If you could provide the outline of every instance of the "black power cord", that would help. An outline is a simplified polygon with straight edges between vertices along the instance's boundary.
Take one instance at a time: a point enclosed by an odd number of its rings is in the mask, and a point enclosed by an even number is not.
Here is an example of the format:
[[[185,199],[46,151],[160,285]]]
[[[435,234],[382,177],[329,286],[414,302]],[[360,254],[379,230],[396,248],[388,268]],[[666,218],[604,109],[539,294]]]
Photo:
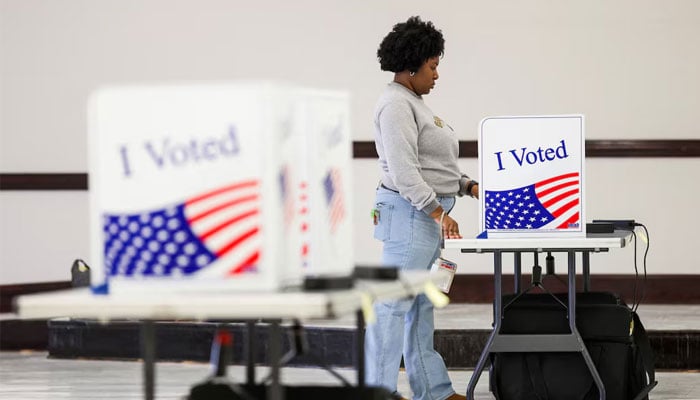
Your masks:
[[[630,228],[624,228],[625,230],[629,229],[632,234],[634,242],[634,262],[635,278],[633,288],[633,302],[631,308],[632,312],[636,312],[639,306],[643,301],[646,295],[647,275],[647,258],[650,246],[650,239],[648,230],[644,224],[635,222],[630,222]],[[640,285],[639,280],[638,251],[638,236],[636,232],[636,227],[640,227],[644,230],[644,234],[646,238],[645,242],[646,244],[644,252],[642,264],[643,270],[643,277]]]
[[[636,311],[639,305],[644,299],[646,294],[647,274],[647,256],[649,251],[650,245],[650,239],[648,230],[644,224],[639,223],[635,223],[635,227],[641,227],[644,231],[646,238],[646,247],[644,251],[643,260],[643,282],[639,301],[633,311],[637,312]],[[635,271],[638,269],[636,264],[637,260],[636,255],[636,234],[635,237]]]
[[[633,236],[634,246],[634,265],[635,277],[633,287],[633,299],[631,309],[636,312],[639,304],[638,301],[638,283],[639,277],[637,257],[637,237],[636,233],[633,228],[631,232]]]
[[[631,308],[632,312],[636,312],[639,306],[644,299],[646,294],[647,276],[647,257],[650,246],[650,240],[648,230],[644,224],[639,223],[632,219],[626,220],[608,219],[610,220],[593,220],[593,223],[607,223],[613,225],[614,229],[629,231],[632,233],[634,242],[634,260],[635,278],[633,288],[633,302]],[[646,239],[646,245],[643,258],[643,279],[640,285],[639,282],[638,252],[637,243],[637,237],[636,228],[641,227],[644,231]]]

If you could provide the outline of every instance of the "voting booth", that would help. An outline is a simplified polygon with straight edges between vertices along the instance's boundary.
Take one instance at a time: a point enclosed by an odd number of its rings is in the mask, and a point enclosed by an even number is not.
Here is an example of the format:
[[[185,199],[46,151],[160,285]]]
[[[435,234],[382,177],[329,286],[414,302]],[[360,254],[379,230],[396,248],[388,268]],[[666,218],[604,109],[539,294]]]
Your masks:
[[[584,119],[582,115],[520,116],[490,117],[481,121],[478,145],[479,149],[480,193],[480,238],[549,237],[585,237],[584,177],[585,153]]]
[[[295,136],[301,141],[297,145],[297,157],[301,174],[299,222],[302,244],[301,260],[306,275],[350,275],[354,267],[351,240],[352,236],[351,183],[352,151],[349,124],[349,103],[345,97],[333,95],[325,91],[307,89],[300,91],[300,100],[297,114],[301,134]]]
[[[94,292],[103,293],[116,290],[165,291],[233,290],[238,291],[271,290],[301,283],[303,276],[316,270],[325,273],[348,273],[351,269],[350,198],[350,143],[348,98],[344,93],[307,89],[263,82],[110,87],[97,91],[89,102],[89,172],[92,284]]]

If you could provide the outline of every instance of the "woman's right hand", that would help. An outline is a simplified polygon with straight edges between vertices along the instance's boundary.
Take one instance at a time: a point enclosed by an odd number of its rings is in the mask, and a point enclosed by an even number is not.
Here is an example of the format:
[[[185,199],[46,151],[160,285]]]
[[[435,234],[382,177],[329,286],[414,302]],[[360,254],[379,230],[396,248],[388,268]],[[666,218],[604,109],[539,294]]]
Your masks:
[[[448,215],[445,215],[442,222],[442,230],[444,238],[449,239],[461,239],[462,237],[459,232],[458,223],[452,218]],[[440,222],[439,217],[436,222],[438,223]]]
[[[442,215],[443,211],[440,207],[431,214],[431,216],[439,225],[441,222],[441,218],[442,216],[442,228],[443,237],[447,239],[461,239],[462,237],[459,232],[459,227],[457,222],[446,213],[443,218]]]

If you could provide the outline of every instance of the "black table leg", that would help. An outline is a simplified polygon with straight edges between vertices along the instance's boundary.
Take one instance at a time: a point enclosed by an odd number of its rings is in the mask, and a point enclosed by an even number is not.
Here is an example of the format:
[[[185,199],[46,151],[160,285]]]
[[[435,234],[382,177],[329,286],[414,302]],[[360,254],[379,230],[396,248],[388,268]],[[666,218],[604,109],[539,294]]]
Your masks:
[[[246,367],[246,380],[247,384],[251,385],[255,385],[255,352],[256,348],[255,331],[255,321],[246,321],[247,330]]]
[[[360,390],[364,389],[365,383],[365,353],[364,348],[365,344],[364,337],[364,329],[365,325],[364,320],[364,316],[362,310],[358,310],[356,314],[357,324],[356,343],[357,349],[356,356],[357,376],[357,386]]]
[[[151,400],[155,399],[155,360],[156,356],[155,329],[154,321],[150,320],[143,320],[141,327],[141,344],[143,361],[144,397],[147,400]]]
[[[519,250],[514,253],[514,293],[516,294],[520,293],[521,285],[521,274],[522,258],[522,254]]]
[[[281,381],[280,365],[281,359],[281,344],[280,321],[273,321],[270,323],[269,356],[271,371],[271,384],[268,389],[268,400],[284,400],[284,390]]]
[[[576,287],[575,280],[576,274],[575,251],[568,251],[568,316],[570,329],[577,341],[582,355],[596,385],[599,391],[599,400],[606,400],[606,393],[604,385],[595,365],[592,360],[589,354],[581,336],[576,327]]]
[[[587,293],[590,289],[590,251],[582,251],[582,262],[583,284],[583,291]]]
[[[501,251],[494,251],[494,327],[481,354],[473,373],[467,386],[467,400],[474,400],[474,392],[480,376],[489,358],[494,339],[499,334],[501,323],[502,307],[501,300],[502,256]]]

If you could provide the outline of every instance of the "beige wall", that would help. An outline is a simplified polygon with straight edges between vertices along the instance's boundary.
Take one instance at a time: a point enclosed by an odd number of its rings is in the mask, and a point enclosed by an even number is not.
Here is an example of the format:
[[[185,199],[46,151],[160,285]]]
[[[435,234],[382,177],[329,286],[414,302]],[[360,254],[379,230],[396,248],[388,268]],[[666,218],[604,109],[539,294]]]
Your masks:
[[[377,96],[391,76],[378,70],[375,53],[378,43],[394,23],[416,14],[434,21],[446,36],[446,54],[440,65],[438,87],[425,101],[458,131],[461,140],[476,140],[478,121],[489,115],[585,113],[588,139],[700,139],[697,118],[700,100],[700,3],[695,0],[553,1],[542,0],[511,2],[463,1],[398,1],[262,0],[254,2],[231,0],[0,0],[0,172],[86,172],[85,107],[87,95],[99,85],[131,82],[266,79],[294,82],[309,86],[348,90],[352,96],[352,126],[355,140],[371,140],[372,107]],[[700,267],[692,247],[700,216],[692,210],[700,191],[696,183],[700,159],[589,159],[587,163],[587,205],[589,218],[636,218],[649,226],[653,245],[649,258],[649,273],[699,273]],[[87,194],[78,192],[1,192],[0,197],[0,284],[65,280],[72,257],[87,257]],[[378,174],[373,160],[354,160],[357,262],[377,262],[379,245],[371,239],[368,212]],[[595,256],[597,268],[608,273],[632,273],[632,252]],[[466,233],[475,233],[477,203],[462,199],[456,214]],[[489,257],[453,254],[464,272],[490,272]],[[463,159],[464,171],[476,174],[476,159]]]

